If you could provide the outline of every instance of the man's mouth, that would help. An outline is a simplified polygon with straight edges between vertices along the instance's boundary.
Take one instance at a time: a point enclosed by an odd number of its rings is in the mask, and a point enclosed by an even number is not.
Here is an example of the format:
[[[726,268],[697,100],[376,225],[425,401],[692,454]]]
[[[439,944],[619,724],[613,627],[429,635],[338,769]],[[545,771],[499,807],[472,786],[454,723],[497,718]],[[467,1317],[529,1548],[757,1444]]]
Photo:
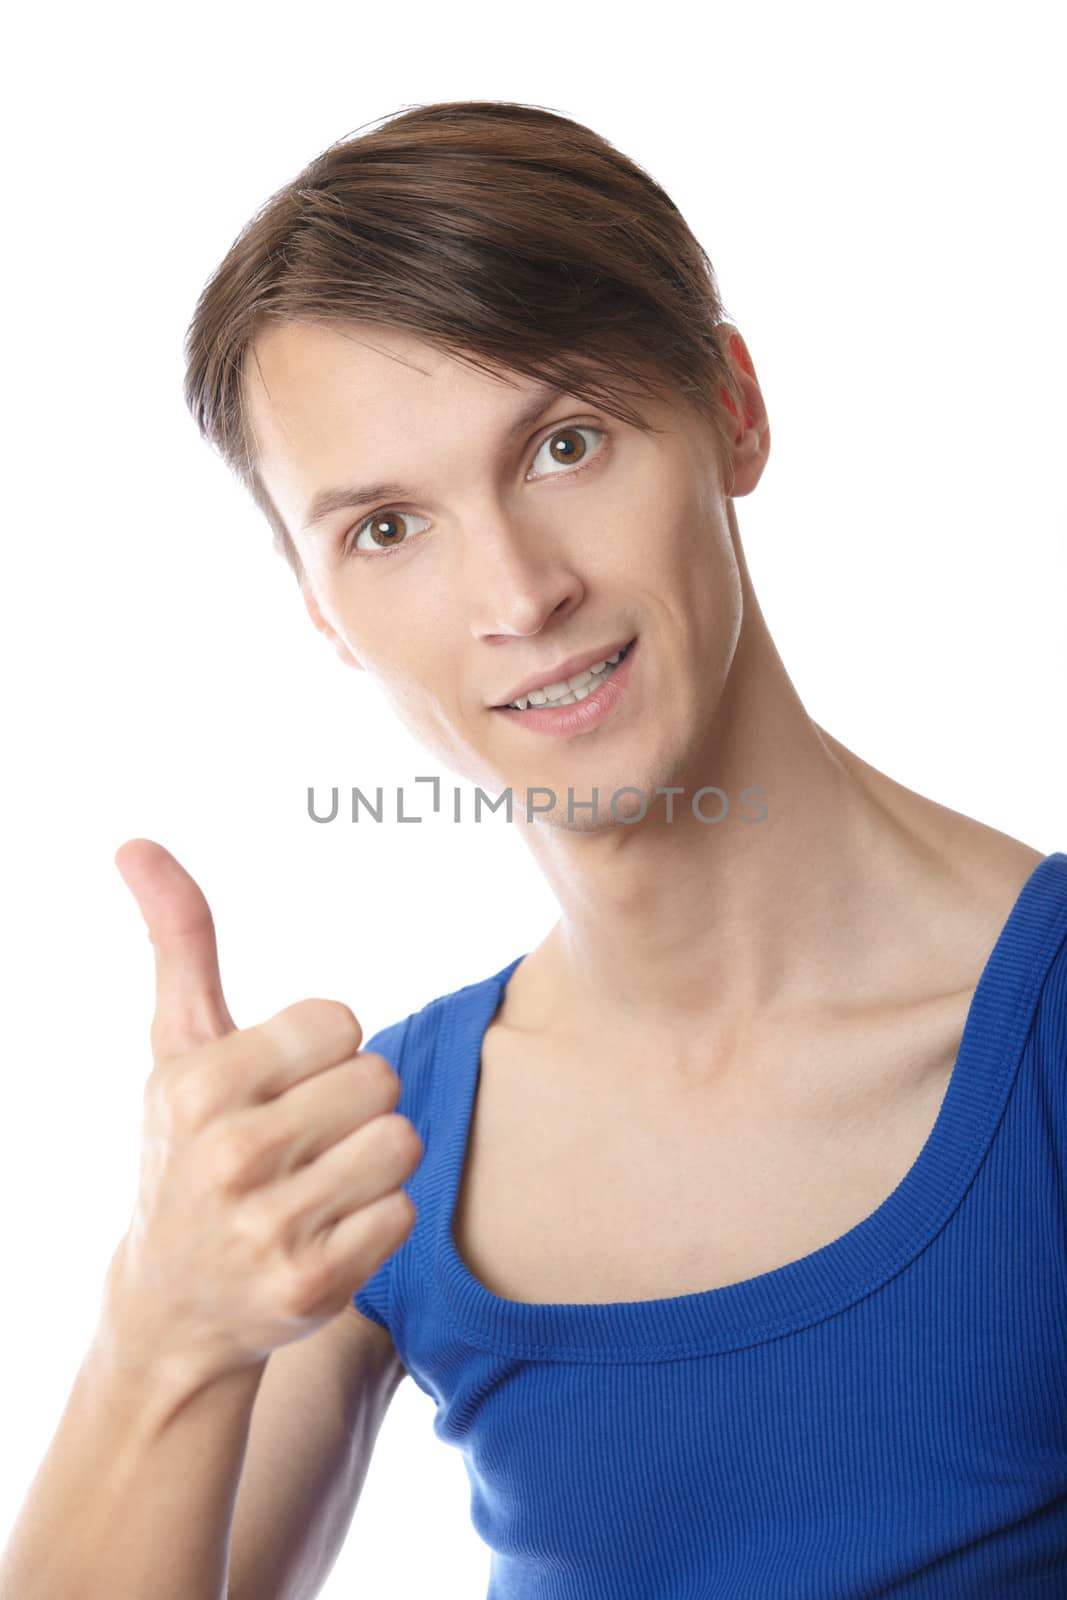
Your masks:
[[[567,684],[550,684],[535,690],[506,706],[498,706],[493,709],[505,709],[524,710],[534,708],[553,709],[577,704],[591,693],[613,673],[626,657],[636,640],[636,636],[619,651],[571,678]]]

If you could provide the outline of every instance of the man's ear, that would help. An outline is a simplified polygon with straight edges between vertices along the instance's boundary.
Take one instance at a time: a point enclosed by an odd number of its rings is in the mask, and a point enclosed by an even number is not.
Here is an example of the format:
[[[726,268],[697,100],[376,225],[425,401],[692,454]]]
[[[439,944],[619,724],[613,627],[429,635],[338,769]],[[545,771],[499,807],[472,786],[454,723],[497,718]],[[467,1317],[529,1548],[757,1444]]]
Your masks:
[[[744,405],[743,415],[738,420],[732,443],[732,482],[725,490],[730,497],[737,497],[750,493],[756,486],[762,474],[770,450],[770,429],[765,405],[746,344],[739,332],[732,324],[722,324],[720,331],[722,346],[742,394]],[[727,396],[725,402],[736,417],[736,409]]]
[[[301,594],[306,608],[314,626],[334,648],[342,661],[347,665],[357,670],[365,670],[362,663],[353,654],[345,642],[323,616],[306,580],[300,582]]]

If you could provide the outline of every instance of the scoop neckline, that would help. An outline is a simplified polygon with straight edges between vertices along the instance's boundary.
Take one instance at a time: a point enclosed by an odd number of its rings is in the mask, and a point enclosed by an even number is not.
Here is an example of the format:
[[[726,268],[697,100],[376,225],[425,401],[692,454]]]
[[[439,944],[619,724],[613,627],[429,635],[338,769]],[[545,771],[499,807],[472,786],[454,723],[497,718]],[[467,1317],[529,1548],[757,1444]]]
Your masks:
[[[738,1282],[672,1297],[595,1303],[518,1301],[494,1294],[473,1275],[453,1242],[452,1227],[468,1148],[484,1038],[525,951],[497,972],[441,1001],[429,1132],[438,1145],[432,1229],[414,1229],[424,1269],[434,1282],[456,1330],[470,1345],[506,1356],[565,1361],[648,1362],[728,1351],[792,1335],[853,1305],[910,1264],[949,1220],[973,1180],[1001,1120],[1030,1028],[1035,1004],[1053,956],[1067,934],[1067,852],[1055,851],[1036,865],[1020,890],[980,974],[969,1006],[957,1055],[937,1118],[921,1150],[897,1186],[872,1213],[832,1241],[795,1261]]]

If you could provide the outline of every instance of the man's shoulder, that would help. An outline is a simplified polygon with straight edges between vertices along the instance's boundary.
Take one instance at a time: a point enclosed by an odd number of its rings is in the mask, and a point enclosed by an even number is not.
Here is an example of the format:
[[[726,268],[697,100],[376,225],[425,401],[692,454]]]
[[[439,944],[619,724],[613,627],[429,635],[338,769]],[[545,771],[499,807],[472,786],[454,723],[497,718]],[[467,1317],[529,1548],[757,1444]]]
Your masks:
[[[511,972],[524,957],[516,956],[505,965],[456,988],[442,992],[418,1005],[409,1013],[379,1029],[362,1047],[390,1057],[390,1049],[399,1056],[412,1052],[412,1046],[433,1046],[445,1016],[498,992],[502,993]],[[418,1052],[423,1055],[427,1053],[424,1047]]]

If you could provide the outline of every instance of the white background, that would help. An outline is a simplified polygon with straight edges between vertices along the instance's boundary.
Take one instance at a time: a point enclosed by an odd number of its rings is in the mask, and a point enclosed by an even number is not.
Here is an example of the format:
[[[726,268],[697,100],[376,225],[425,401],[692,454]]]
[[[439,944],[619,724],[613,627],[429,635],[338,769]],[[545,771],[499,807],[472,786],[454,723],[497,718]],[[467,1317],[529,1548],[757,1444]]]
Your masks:
[[[102,1276],[133,1205],[152,993],[151,953],[140,916],[111,859],[121,841],[141,834],[163,841],[196,876],[213,904],[230,1007],[243,1027],[308,994],[345,999],[371,1032],[532,948],[555,921],[555,904],[505,820],[314,826],[304,810],[308,783],[391,787],[426,772],[471,790],[408,741],[367,675],[346,671],[312,628],[260,515],[198,436],[181,398],[182,338],[201,286],[252,212],[328,143],[410,106],[445,99],[510,99],[548,107],[592,126],[664,184],[713,260],[729,314],[746,336],[770,413],[774,448],[762,482],[736,509],[766,619],[809,713],[857,754],[912,788],[1048,851],[1066,848],[1064,701],[1067,610],[1062,68],[1054,5],[933,5],[601,7],[186,5],[166,13],[116,5],[28,11],[9,29],[3,137],[5,520],[2,638],[8,763],[3,795],[4,1074],[0,1088],[0,1225],[5,1269],[0,1540],[52,1435],[95,1323]],[[484,1595],[489,1555],[471,1527],[463,1460],[432,1434],[433,1402],[405,1380],[386,1419],[354,1522],[324,1595]]]

